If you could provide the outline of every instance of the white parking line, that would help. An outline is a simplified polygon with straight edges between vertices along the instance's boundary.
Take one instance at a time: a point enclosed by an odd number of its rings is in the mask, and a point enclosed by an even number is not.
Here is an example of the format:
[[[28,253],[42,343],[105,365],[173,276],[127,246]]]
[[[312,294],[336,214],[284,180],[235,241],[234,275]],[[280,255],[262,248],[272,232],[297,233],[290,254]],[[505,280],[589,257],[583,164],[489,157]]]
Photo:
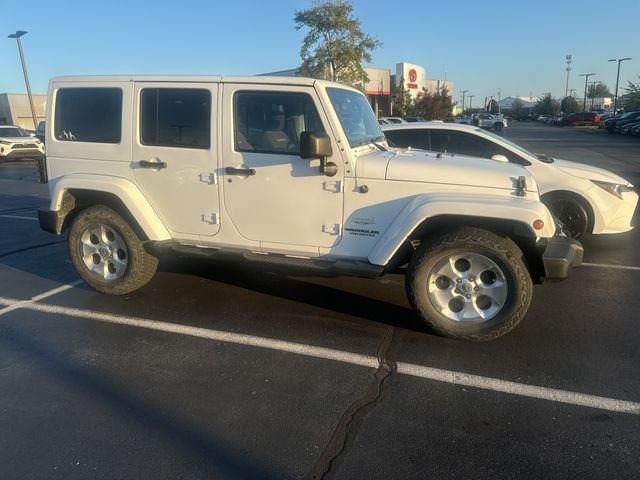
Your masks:
[[[619,269],[625,270],[640,271],[640,266],[633,266],[613,264],[607,264],[595,263],[583,262],[582,266],[598,268],[602,268]]]
[[[32,217],[13,215],[0,215],[0,218],[5,218],[18,219],[25,220],[38,221],[38,218],[36,217]]]
[[[17,309],[22,308],[27,308],[36,302],[52,296],[72,288],[82,283],[82,280],[77,280],[71,283],[63,285],[34,296],[28,300],[20,300],[4,298],[0,298],[1,303],[9,304],[8,306],[0,309],[0,316]]]
[[[30,301],[14,303],[11,308],[21,308],[45,313],[62,315],[133,327],[184,335],[229,343],[256,347],[324,359],[371,368],[377,368],[380,362],[376,357],[322,347],[249,335],[133,317],[123,316],[75,308],[35,303],[34,299]],[[407,363],[400,362],[396,365],[398,373],[435,381],[493,391],[519,396],[636,415],[640,415],[640,403],[520,383]],[[4,302],[12,302],[12,299],[0,298]]]

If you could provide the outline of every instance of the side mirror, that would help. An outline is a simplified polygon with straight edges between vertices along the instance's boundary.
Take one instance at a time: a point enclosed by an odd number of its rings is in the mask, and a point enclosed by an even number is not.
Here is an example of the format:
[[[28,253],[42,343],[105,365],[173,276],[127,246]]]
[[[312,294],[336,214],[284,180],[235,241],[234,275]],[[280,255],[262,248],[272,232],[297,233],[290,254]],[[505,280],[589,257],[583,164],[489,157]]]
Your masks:
[[[491,159],[497,161],[504,162],[508,163],[509,161],[507,157],[501,154],[496,154],[491,157]]]
[[[303,131],[300,136],[300,155],[302,159],[320,159],[320,172],[328,176],[333,176],[337,174],[338,169],[336,164],[332,162],[327,162],[326,159],[332,155],[331,141],[329,135],[324,132],[313,132]]]

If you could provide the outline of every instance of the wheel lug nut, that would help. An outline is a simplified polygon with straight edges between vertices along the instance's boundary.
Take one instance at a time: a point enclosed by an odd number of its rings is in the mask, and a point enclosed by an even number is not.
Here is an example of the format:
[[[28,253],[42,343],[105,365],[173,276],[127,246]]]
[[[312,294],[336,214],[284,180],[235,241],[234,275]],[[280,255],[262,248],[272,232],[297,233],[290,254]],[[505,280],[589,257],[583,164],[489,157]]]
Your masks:
[[[477,291],[475,292],[479,291],[479,287],[475,286],[477,287],[474,287],[474,291]]]
[[[472,282],[476,279],[472,276],[469,276],[468,279],[468,281]]]
[[[457,278],[456,281],[457,283],[461,283],[462,281],[462,279],[461,278]]]
[[[455,290],[455,293],[460,293],[460,291],[457,287]]]
[[[466,294],[465,297],[466,299],[470,299],[471,297],[471,295],[470,294]]]

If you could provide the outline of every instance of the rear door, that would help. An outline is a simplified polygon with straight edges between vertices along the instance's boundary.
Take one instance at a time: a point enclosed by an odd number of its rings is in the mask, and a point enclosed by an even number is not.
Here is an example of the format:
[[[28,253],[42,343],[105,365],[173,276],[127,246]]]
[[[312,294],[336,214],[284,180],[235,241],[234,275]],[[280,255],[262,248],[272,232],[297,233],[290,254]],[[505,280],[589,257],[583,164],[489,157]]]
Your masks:
[[[136,116],[132,166],[136,181],[165,224],[176,236],[193,235],[208,236],[215,235],[219,229],[219,203],[217,179],[215,174],[217,163],[217,139],[214,134],[218,84],[198,83],[180,84],[149,82],[136,82],[134,91]]]

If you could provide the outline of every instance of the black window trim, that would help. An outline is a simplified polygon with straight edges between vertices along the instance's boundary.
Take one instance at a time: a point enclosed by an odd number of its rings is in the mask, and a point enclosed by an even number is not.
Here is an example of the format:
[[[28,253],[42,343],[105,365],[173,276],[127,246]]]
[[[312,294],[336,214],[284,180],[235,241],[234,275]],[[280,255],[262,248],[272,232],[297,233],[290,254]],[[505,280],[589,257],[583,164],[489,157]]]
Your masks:
[[[98,86],[60,86],[55,92],[55,100],[53,105],[52,126],[52,141],[67,144],[80,144],[103,145],[116,145],[121,146],[123,143],[125,119],[124,115],[125,115],[124,101],[125,97],[123,88],[118,86],[102,85]],[[82,90],[93,89],[106,89],[119,90],[121,94],[120,133],[118,142],[94,142],[78,140],[68,140],[58,139],[56,134],[58,102],[58,96],[61,91],[68,90]]]
[[[326,133],[325,123],[322,120],[318,106],[309,92],[299,92],[287,90],[236,90],[233,94],[233,121],[232,125],[233,139],[232,138],[233,151],[237,153],[253,153],[275,155],[300,157],[300,152],[278,152],[270,150],[260,150],[256,149],[246,150],[240,150],[236,148],[236,135],[237,115],[237,103],[239,94],[268,94],[281,95],[283,94],[292,96],[297,95],[307,96],[316,110],[317,116]]]
[[[214,123],[212,119],[212,116],[214,112],[213,103],[213,96],[210,89],[202,87],[198,87],[152,86],[148,85],[141,88],[139,90],[137,99],[139,108],[137,131],[137,140],[141,146],[153,148],[163,148],[186,149],[207,151],[211,151],[214,146],[214,140],[213,129]],[[209,96],[209,146],[205,147],[188,145],[168,145],[149,143],[145,143],[142,138],[142,91],[151,89],[158,90],[199,90],[207,92]]]

